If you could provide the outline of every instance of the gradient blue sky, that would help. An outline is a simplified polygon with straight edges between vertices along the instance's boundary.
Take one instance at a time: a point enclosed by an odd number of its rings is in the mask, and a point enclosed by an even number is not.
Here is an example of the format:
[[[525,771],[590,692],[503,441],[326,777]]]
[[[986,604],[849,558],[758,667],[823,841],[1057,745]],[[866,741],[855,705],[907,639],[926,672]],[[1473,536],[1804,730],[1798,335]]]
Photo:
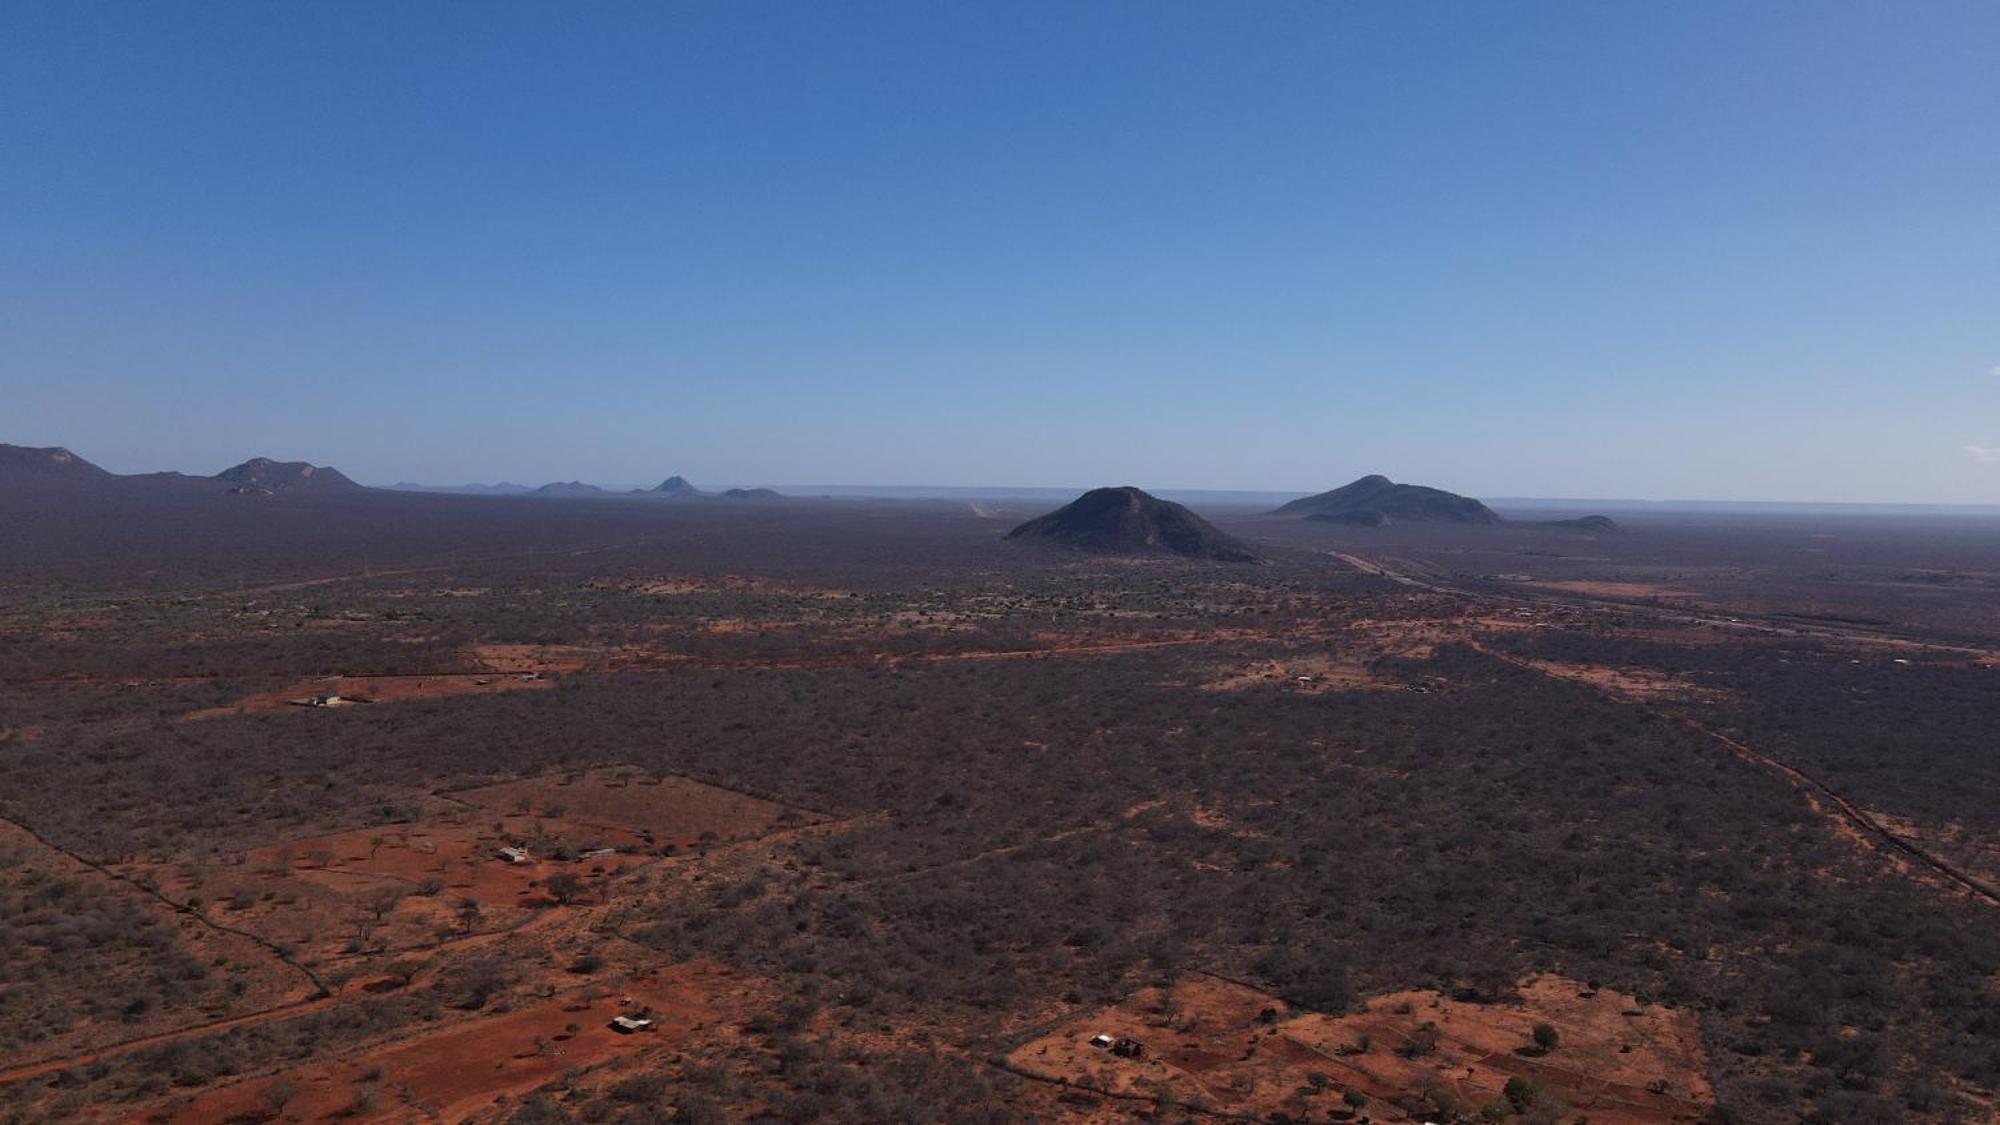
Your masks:
[[[0,441],[67,445],[113,469],[214,471],[254,453],[332,463],[365,481],[545,480],[989,484],[1319,489],[1371,471],[1485,495],[1996,502],[2000,483],[2000,6],[1989,2],[944,4],[47,3],[0,2]]]

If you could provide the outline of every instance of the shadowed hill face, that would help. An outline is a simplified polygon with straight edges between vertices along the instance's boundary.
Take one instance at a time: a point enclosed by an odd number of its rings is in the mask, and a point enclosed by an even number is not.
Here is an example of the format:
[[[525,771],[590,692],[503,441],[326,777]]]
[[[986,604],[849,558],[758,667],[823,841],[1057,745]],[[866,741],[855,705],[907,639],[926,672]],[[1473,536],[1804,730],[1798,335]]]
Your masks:
[[[768,488],[731,488],[720,494],[724,499],[747,500],[760,500],[781,499],[783,494]]]
[[[1480,524],[1498,524],[1501,518],[1479,500],[1428,487],[1396,483],[1380,475],[1369,475],[1337,489],[1288,503],[1277,509],[1275,514],[1297,515],[1361,526],[1376,526],[1390,522]]]
[[[1255,553],[1181,505],[1158,499],[1132,486],[1094,489],[1066,506],[1014,528],[1008,539],[1044,542],[1068,549],[1106,555],[1173,554],[1186,557],[1241,562],[1256,561]]]
[[[300,461],[283,463],[259,456],[215,475],[213,479],[241,490],[278,491],[312,490],[320,492],[358,490],[360,486],[333,468],[316,466]]]
[[[108,479],[113,475],[62,447],[29,447],[0,443],[0,478],[10,479],[63,480],[95,480]]]

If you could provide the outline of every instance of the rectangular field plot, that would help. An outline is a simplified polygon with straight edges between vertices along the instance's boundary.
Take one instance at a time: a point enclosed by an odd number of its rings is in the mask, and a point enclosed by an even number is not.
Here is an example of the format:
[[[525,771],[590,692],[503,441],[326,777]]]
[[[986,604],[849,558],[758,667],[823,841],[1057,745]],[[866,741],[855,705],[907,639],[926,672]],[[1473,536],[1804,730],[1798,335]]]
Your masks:
[[[424,947],[449,938],[511,927],[562,899],[586,898],[622,864],[643,863],[645,844],[636,832],[462,808],[418,823],[385,825],[302,838],[249,851],[238,863],[195,870],[171,864],[148,873],[171,898],[204,898],[211,913],[233,926],[293,949],[308,962],[325,965],[346,956]],[[574,877],[557,895],[549,889],[548,880],[559,873]]]
[[[659,777],[628,767],[609,767],[500,783],[450,794],[456,799],[500,813],[539,816],[634,832],[653,843],[685,846],[699,842],[747,839],[781,829],[820,823],[825,817],[745,794],[679,777]]]

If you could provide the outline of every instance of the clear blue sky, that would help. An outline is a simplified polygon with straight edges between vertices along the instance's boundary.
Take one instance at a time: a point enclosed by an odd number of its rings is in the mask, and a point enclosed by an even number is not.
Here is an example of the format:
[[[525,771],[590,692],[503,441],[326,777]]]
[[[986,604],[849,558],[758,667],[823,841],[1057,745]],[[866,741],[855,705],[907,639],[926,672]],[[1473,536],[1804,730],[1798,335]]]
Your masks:
[[[1317,489],[1372,471],[1480,494],[1996,502],[2000,490],[2000,6],[1989,2],[848,4],[136,3],[7,0],[0,4],[0,441],[66,445],[116,470],[214,471],[254,453],[332,463],[367,481],[545,480],[986,484]]]

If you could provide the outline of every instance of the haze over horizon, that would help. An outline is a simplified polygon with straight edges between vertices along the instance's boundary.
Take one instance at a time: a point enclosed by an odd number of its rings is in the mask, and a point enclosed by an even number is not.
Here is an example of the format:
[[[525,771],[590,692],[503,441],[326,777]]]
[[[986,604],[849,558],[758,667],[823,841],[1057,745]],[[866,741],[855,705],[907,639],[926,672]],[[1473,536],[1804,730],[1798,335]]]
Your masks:
[[[1951,503],[2000,503],[2000,73],[1990,65],[2000,8],[1946,3],[1733,5],[1047,6],[476,7],[13,5],[0,25],[0,387],[8,404],[0,442],[64,446],[115,472],[214,472],[253,455],[327,463],[362,481],[786,482],[1318,492],[1372,471],[1479,496]]]

